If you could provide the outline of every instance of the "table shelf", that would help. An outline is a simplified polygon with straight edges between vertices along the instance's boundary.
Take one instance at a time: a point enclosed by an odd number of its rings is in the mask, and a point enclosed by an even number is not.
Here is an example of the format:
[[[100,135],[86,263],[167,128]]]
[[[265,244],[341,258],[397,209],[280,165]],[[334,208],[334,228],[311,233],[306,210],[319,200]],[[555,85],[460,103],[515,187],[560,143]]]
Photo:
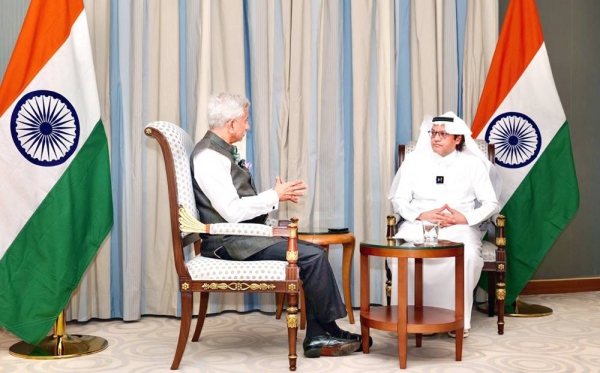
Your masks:
[[[419,333],[434,333],[451,331],[462,327],[463,323],[463,318],[456,317],[454,310],[436,307],[426,306],[422,307],[408,306],[407,325],[407,332],[412,334]],[[381,306],[379,307],[372,307],[367,311],[360,313],[361,320],[361,324],[375,329],[398,332],[398,306]]]

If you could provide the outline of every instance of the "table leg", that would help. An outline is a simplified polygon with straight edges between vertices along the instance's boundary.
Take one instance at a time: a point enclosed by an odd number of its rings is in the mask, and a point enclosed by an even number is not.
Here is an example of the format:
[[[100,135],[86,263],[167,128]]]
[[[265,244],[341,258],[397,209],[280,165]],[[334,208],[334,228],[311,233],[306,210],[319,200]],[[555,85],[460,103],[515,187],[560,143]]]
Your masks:
[[[463,318],[463,324],[464,322],[464,254],[459,256],[455,257],[455,314],[457,318]],[[456,361],[462,361],[462,351],[464,335],[464,323],[462,327],[455,331],[456,339],[455,349]]]
[[[414,301],[415,313],[419,309],[423,307],[423,258],[414,258]],[[416,347],[422,347],[422,334],[416,334]]]
[[[360,272],[361,270],[360,279],[360,286],[361,290],[360,305],[361,314],[365,314],[369,312],[370,304],[370,281],[369,260],[369,256],[360,254]],[[370,332],[369,327],[362,323],[361,324],[361,332],[363,343],[363,354],[369,354],[369,336]]]
[[[398,314],[397,318],[398,322],[397,329],[398,327],[398,340],[399,362],[401,369],[405,369],[407,365],[407,349],[408,337],[407,333],[408,311],[408,287],[407,283],[408,279],[408,259],[404,258],[398,258],[398,277],[397,281],[398,289]]]
[[[355,244],[355,240],[353,236],[351,241],[343,244],[343,265],[342,270],[343,288],[346,306],[350,323],[351,324],[355,323],[352,306],[351,289],[351,281],[350,277],[351,273],[351,264],[352,262]]]

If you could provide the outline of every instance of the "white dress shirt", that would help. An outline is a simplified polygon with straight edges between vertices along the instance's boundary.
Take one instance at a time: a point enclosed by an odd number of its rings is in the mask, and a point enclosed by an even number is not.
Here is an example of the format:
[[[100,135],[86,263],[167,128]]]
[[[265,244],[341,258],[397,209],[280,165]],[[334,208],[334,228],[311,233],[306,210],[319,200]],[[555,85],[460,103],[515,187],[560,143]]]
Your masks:
[[[273,188],[253,196],[240,198],[233,183],[231,175],[231,163],[229,159],[223,155],[211,149],[207,149],[195,155],[193,161],[194,175],[196,175],[196,181],[201,189],[207,196],[215,210],[227,221],[231,223],[236,223],[254,218],[254,217],[268,213],[274,210],[278,209],[279,197]]]

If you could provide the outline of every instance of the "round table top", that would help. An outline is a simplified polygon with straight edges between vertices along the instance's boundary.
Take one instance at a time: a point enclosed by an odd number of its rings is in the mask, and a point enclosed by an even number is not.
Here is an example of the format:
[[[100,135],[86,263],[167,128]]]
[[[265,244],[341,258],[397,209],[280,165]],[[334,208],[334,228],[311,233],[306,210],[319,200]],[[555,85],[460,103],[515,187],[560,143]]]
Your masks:
[[[413,258],[429,258],[462,256],[464,251],[464,244],[443,240],[439,240],[437,245],[426,245],[422,243],[408,242],[401,239],[383,239],[377,240],[364,241],[360,243],[360,250],[361,254],[366,255]]]
[[[395,239],[388,239],[372,240],[362,241],[359,245],[374,247],[389,249],[409,250],[430,249],[436,250],[437,249],[443,249],[456,248],[463,247],[463,243],[459,243],[446,240],[439,240],[437,245],[433,245],[416,242],[412,242],[394,238]]]

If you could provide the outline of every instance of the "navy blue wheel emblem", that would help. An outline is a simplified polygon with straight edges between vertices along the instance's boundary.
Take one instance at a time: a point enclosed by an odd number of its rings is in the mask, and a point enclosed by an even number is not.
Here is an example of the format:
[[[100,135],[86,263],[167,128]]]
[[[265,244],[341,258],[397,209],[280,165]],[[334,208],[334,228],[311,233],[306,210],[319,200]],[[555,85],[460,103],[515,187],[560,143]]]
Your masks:
[[[40,90],[27,93],[17,103],[11,117],[11,132],[14,143],[24,157],[34,164],[41,166],[55,166],[63,163],[76,151],[80,133],[80,123],[76,112],[72,104],[63,96],[55,92],[46,90]]]
[[[488,127],[485,136],[485,141],[495,145],[496,164],[500,165],[507,168],[519,168],[527,165],[537,158],[541,148],[542,140],[540,132],[538,127],[533,120],[524,114],[516,112],[506,112],[494,118]]]

